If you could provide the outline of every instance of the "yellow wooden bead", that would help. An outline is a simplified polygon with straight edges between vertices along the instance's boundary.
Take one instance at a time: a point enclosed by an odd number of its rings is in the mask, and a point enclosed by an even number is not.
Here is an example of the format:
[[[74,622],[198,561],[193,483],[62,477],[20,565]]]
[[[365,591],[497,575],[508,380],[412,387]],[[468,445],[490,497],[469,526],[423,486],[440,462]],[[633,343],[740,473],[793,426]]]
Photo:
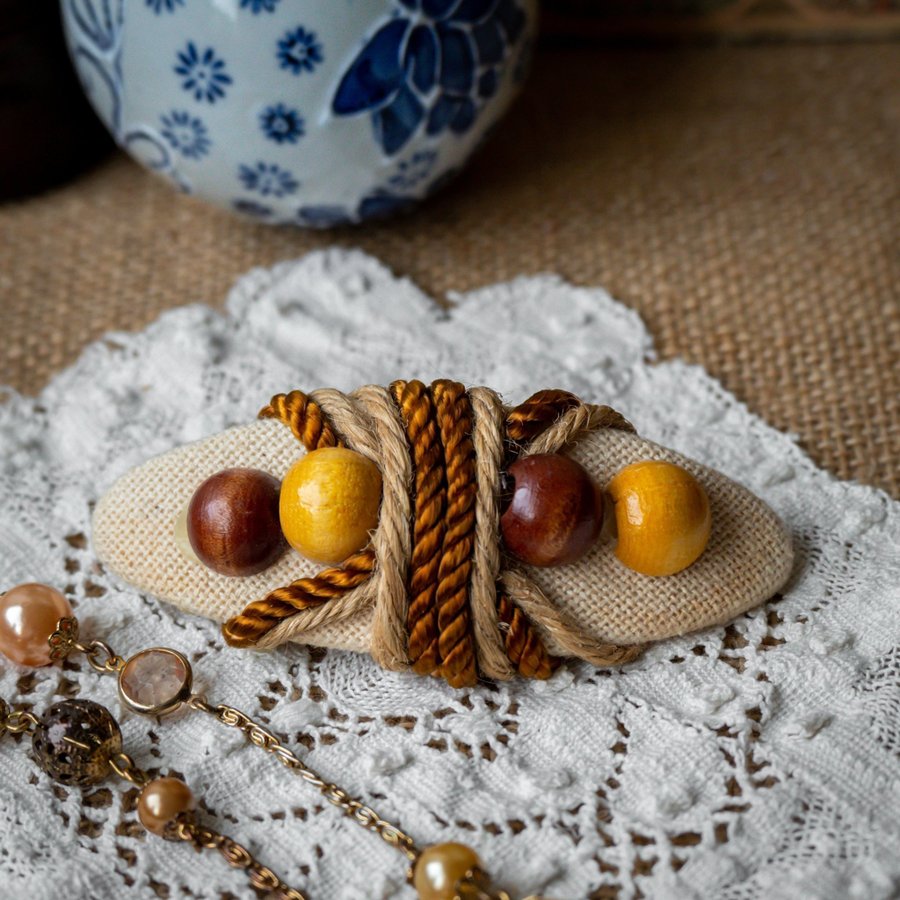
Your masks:
[[[378,522],[382,485],[381,473],[375,464],[357,452],[344,448],[319,448],[307,454],[291,467],[282,482],[280,498],[280,522],[285,538],[292,547],[312,561],[324,563],[339,563],[366,546]]]
[[[700,557],[708,543],[711,527],[710,507],[706,492],[696,479],[682,467],[665,461],[642,461],[624,468],[609,482],[608,491],[615,504],[615,518],[618,534],[615,554],[624,565],[644,575],[659,576],[671,575],[688,567]]]
[[[449,842],[426,848],[417,859],[413,874],[413,884],[418,894],[419,900],[452,900],[457,894],[457,883],[471,870],[482,865],[476,852],[462,843]]]

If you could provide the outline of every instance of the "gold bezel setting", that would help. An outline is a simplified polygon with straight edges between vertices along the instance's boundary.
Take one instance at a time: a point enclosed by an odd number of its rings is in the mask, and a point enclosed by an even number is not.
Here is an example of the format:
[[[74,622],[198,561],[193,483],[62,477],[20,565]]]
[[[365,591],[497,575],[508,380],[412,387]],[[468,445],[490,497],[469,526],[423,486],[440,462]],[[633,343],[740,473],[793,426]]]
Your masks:
[[[192,670],[189,662],[185,656],[174,649],[163,647],[153,647],[141,651],[128,659],[119,671],[117,682],[119,697],[125,706],[138,714],[151,716],[156,715],[163,715],[173,712],[191,697],[192,685]],[[123,683],[126,679],[130,667],[138,661],[149,656],[162,654],[176,658],[184,669],[184,675],[177,691],[160,703],[153,704],[143,703],[134,697],[130,695]]]

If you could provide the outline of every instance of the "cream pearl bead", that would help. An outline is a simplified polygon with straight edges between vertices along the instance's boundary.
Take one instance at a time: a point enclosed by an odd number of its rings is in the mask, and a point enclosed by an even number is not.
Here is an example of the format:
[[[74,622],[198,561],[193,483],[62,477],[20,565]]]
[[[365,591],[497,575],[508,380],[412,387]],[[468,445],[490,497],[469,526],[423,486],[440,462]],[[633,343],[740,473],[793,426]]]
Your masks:
[[[180,779],[172,777],[160,777],[151,781],[144,786],[139,797],[137,809],[139,819],[144,828],[156,835],[163,835],[169,823],[182,813],[191,811],[196,807],[195,799],[189,787]]]
[[[73,616],[72,608],[65,596],[54,588],[39,583],[27,583],[12,588],[0,598],[0,652],[13,662],[27,666],[43,666],[51,664],[49,638],[56,630],[59,619]]]
[[[476,852],[462,843],[448,842],[426,848],[419,856],[414,867],[413,884],[421,900],[452,900],[457,894],[457,884],[472,869],[481,867],[481,862]]]

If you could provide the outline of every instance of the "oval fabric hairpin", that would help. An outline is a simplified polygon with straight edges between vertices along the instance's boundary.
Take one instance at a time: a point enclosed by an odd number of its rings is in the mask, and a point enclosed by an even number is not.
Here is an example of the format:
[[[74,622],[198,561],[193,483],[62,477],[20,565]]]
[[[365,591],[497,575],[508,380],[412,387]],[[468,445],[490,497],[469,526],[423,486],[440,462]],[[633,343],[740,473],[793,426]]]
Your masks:
[[[548,677],[560,657],[578,657],[600,666],[628,663],[649,643],[725,622],[776,594],[789,576],[793,559],[790,536],[774,512],[751,492],[719,473],[638,436],[622,415],[559,390],[541,391],[513,409],[505,406],[493,390],[443,380],[363,387],[349,395],[333,389],[276,395],[258,420],[159,456],[123,476],[100,501],[94,514],[93,543],[101,561],[125,580],[188,611],[220,621],[231,646],[267,649],[289,641],[370,653],[384,667],[441,676],[458,688],[480,678]]]

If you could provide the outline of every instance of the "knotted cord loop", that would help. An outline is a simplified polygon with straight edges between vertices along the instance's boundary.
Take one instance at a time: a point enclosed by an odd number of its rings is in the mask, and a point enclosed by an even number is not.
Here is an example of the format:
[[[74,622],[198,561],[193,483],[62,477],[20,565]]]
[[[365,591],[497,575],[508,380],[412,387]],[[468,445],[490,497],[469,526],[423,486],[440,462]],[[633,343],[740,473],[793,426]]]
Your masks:
[[[308,450],[337,445],[351,447],[378,464],[383,476],[382,506],[371,544],[339,565],[281,587],[252,603],[222,627],[227,642],[236,646],[272,647],[322,625],[373,610],[370,652],[385,668],[411,668],[422,674],[439,674],[455,687],[473,685],[478,678],[549,677],[557,662],[548,652],[541,635],[550,634],[556,646],[599,665],[619,665],[636,657],[643,648],[602,643],[570,621],[520,569],[503,570],[499,526],[500,472],[518,455],[556,452],[598,428],[635,429],[611,408],[585,404],[567,391],[540,391],[515,408],[505,411],[498,396],[487,388],[467,389],[460,383],[442,379],[427,386],[419,381],[395,381],[389,389],[369,385],[348,396],[336,390],[279,394],[259,414],[283,421]]]

